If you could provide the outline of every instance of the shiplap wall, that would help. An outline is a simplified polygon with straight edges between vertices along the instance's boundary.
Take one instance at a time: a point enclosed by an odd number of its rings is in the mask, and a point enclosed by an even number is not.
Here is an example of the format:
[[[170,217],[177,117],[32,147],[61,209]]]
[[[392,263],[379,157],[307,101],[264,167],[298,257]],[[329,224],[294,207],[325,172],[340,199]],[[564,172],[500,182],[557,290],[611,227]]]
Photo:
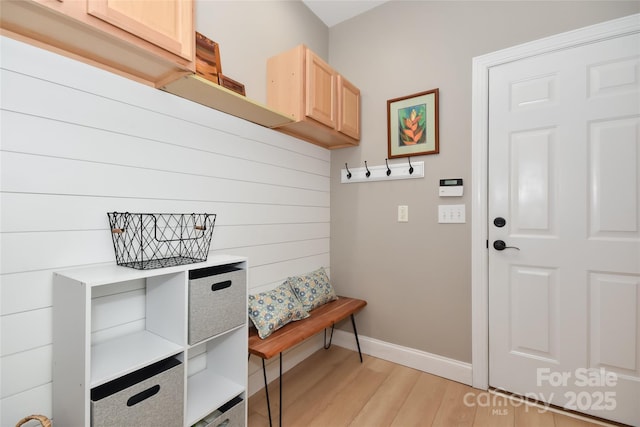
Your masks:
[[[52,272],[92,264],[115,263],[106,214],[110,211],[153,212],[212,212],[218,214],[210,252],[243,255],[249,258],[249,286],[252,292],[268,289],[291,275],[329,266],[329,151],[92,67],[3,37],[0,41],[1,63],[0,205],[1,405],[0,426],[12,426],[26,414],[41,413],[51,417]]]

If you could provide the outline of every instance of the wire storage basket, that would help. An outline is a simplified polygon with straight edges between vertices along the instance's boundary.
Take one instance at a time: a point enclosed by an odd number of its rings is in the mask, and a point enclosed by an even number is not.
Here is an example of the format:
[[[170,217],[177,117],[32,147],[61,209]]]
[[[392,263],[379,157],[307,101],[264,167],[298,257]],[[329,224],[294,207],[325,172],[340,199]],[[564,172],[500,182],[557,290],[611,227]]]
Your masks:
[[[215,222],[216,214],[197,213],[185,214],[110,212],[108,216],[110,224],[112,238],[117,264],[141,270],[160,268],[206,261],[208,254]]]

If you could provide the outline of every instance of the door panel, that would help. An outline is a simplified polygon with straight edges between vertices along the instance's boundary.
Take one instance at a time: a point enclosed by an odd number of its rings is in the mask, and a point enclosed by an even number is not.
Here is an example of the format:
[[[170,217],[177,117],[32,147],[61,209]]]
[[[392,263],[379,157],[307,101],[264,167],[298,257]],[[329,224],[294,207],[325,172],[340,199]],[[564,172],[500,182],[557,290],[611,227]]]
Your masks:
[[[639,138],[640,121],[638,117],[600,121],[590,124],[589,131],[589,154],[590,162],[589,167],[590,189],[590,236],[603,238],[608,237],[622,237],[638,239],[639,235],[638,218],[639,185],[636,180],[627,178],[635,175],[638,168],[640,152],[636,142]]]
[[[513,230],[513,234],[531,234],[552,236],[554,219],[551,210],[555,204],[553,200],[553,189],[551,185],[554,180],[552,167],[554,163],[554,129],[537,129],[512,133],[510,140],[511,157],[510,161],[511,197],[511,206]]]
[[[510,279],[511,285],[510,291],[511,295],[510,322],[511,351],[519,353],[522,357],[544,358],[555,362],[555,356],[558,326],[556,313],[557,309],[557,295],[556,272],[552,269],[517,266],[512,266]]]
[[[640,34],[636,34],[536,56],[489,69],[489,309],[490,386],[631,425],[640,425],[640,204]],[[588,377],[602,374],[616,381],[590,383]],[[504,228],[492,225],[496,216],[507,219]],[[493,249],[492,242],[502,239],[508,248]]]
[[[640,277],[597,273],[591,273],[589,277],[592,326],[590,336],[590,353],[591,367],[598,368],[605,368],[621,375],[628,375],[640,377],[640,352],[638,346],[640,342],[640,319],[637,315],[640,304]]]

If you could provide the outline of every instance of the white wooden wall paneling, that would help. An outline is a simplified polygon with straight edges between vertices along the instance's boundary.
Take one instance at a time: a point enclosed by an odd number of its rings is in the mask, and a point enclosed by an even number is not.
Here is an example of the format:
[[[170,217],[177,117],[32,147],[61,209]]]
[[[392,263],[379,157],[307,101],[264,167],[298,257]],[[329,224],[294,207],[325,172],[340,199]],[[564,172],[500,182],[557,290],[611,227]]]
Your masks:
[[[52,332],[51,325],[52,313],[51,306],[27,312],[17,313],[12,316],[6,316],[3,320],[1,326],[1,352],[0,356],[5,356],[15,354],[26,350],[52,344]]]
[[[251,276],[258,276],[249,291],[250,295],[272,289],[283,282],[287,277],[308,272],[316,269],[321,266],[329,266],[329,253],[324,253],[313,256],[288,260],[278,263],[274,263],[257,266],[251,270]]]
[[[310,172],[321,175],[328,160],[271,146],[257,139],[247,139],[222,130],[210,127],[208,123],[196,123],[189,119],[170,116],[124,102],[73,89],[40,79],[34,78],[10,71],[2,70],[3,91],[10,101],[2,104],[4,109],[15,114],[26,114],[60,122],[49,126],[60,128],[74,124],[88,129],[75,131],[80,135],[86,135],[91,129],[107,131],[125,137],[145,139],[170,145],[180,145],[242,159],[259,163],[267,160],[281,166]],[[162,122],[150,128],[144,125],[146,119],[152,117],[154,121],[161,117]],[[190,138],[185,138],[185,131],[189,132]],[[100,137],[99,131],[92,138]],[[61,110],[60,105],[68,106]],[[166,98],[174,95],[165,94]]]
[[[0,197],[1,215],[0,311],[2,390],[0,425],[14,425],[17,420],[30,413],[51,414],[51,280],[53,271],[91,264],[112,263],[114,258],[106,216],[107,211],[172,212],[213,212],[218,214],[211,253],[235,253],[249,257],[251,291],[272,288],[291,275],[329,265],[329,151],[320,148],[63,57],[0,37],[3,60],[0,67],[2,136]],[[131,293],[141,295],[142,283],[111,286],[106,294],[94,295],[97,312],[92,325],[94,341],[135,328],[144,328],[144,300],[136,297],[117,318],[109,313],[109,303]]]
[[[2,400],[2,409],[1,420],[5,423],[2,425],[13,426],[23,417],[30,414],[52,414],[52,384],[50,380],[44,384],[10,396]],[[16,420],[13,424],[10,423]]]
[[[30,272],[23,272],[12,274],[2,274],[0,277],[0,301],[2,320],[2,328],[9,319],[6,315],[19,313],[30,310],[46,307],[50,307],[52,302],[52,290],[51,283],[53,271],[42,270]]]
[[[209,177],[222,177],[228,179],[325,191],[329,177],[306,171],[305,165],[315,166],[318,161],[310,158],[298,159],[298,164],[286,165],[274,165],[211,152],[205,147],[190,147],[187,140],[182,144],[171,144],[149,138],[136,137],[114,132],[110,130],[99,130],[74,124],[64,123],[49,119],[43,120],[26,114],[5,111],[0,118],[6,124],[3,133],[8,142],[3,148],[7,151],[44,155],[111,164],[178,172]],[[60,141],[54,145],[49,142],[53,134]],[[207,142],[209,146],[215,146],[215,142]],[[37,119],[38,127],[32,126]]]
[[[12,233],[4,235],[0,244],[0,249],[3,253],[0,266],[3,272],[8,273],[66,266],[100,263],[114,260],[113,248],[109,230],[105,228],[101,230],[66,231],[62,233],[57,231],[30,233]],[[329,238],[328,224],[311,224],[248,226],[233,230],[222,228],[215,230],[211,249],[220,252],[227,248],[243,248],[261,244],[286,243],[297,241]],[[68,251],[60,251],[60,244],[71,245],[77,248],[85,248],[82,252]]]
[[[301,224],[273,224],[261,225],[229,226],[222,227],[218,230],[214,230],[215,242],[212,241],[212,247],[214,250],[222,248],[243,247],[261,244],[283,243],[306,240],[325,238],[329,237],[329,223],[303,223]]]
[[[52,349],[51,344],[26,351],[5,356],[1,358],[3,379],[2,380],[1,395],[3,399],[24,390],[36,387],[51,381],[52,370],[51,365],[51,361]],[[7,422],[2,425],[10,425]]]
[[[223,114],[212,115],[207,109],[178,97],[141,85],[116,75],[92,67],[88,65],[72,61],[54,54],[30,47],[6,38],[1,38],[0,45],[3,55],[2,69],[11,70],[79,90],[83,90],[107,98],[116,98],[121,101],[136,105],[173,117],[177,117],[212,128],[218,129],[230,135],[238,135],[248,140],[258,140],[265,146],[263,150],[268,150],[268,146],[286,151],[297,152],[328,161],[330,156],[328,151],[314,145],[302,144],[283,134],[275,133],[258,126],[248,126],[244,120]],[[243,152],[241,156],[249,158],[249,152]],[[272,150],[263,152],[269,156],[273,154]],[[261,159],[263,153],[256,153]],[[44,62],[48,67],[41,67]],[[279,151],[279,155],[285,154]]]
[[[321,239],[237,248],[233,249],[222,249],[210,253],[225,253],[246,256],[252,261],[251,266],[252,270],[249,280],[249,287],[253,288],[270,284],[293,274],[298,274],[322,266],[329,266],[329,238]],[[52,296],[50,283],[54,269],[22,272],[2,275],[2,284],[0,291],[1,315],[7,315],[51,306]],[[113,262],[112,248],[105,249],[111,257],[108,262]],[[5,339],[9,336],[4,333],[3,338],[3,351],[5,344]],[[6,327],[4,322],[1,327]]]
[[[296,199],[299,205],[316,206],[329,206],[329,193],[325,192],[264,184],[228,180],[223,178],[207,177],[189,174],[145,169],[34,155],[27,155],[4,151],[0,160],[3,174],[2,191],[17,192],[97,195],[105,196],[167,198],[181,200],[212,200],[276,204],[287,204]]]
[[[233,248],[226,248],[217,252],[229,252],[231,250],[246,254],[247,258],[256,260],[252,267],[256,268],[263,265],[268,265],[280,262],[284,259],[291,260],[301,258],[305,258],[329,253],[330,245],[329,237],[317,239],[278,243],[276,244],[257,245],[249,247]],[[250,278],[250,288],[254,287],[252,278]],[[290,270],[288,274],[292,274]]]
[[[52,230],[93,229],[104,228],[108,224],[106,213],[111,211],[150,212],[200,212],[217,213],[216,226],[233,226],[249,224],[276,224],[329,223],[330,207],[258,204],[206,201],[165,200],[134,198],[126,198],[60,195],[54,194],[0,193],[0,203],[3,207],[3,214],[0,220],[3,232],[31,232]],[[46,212],[47,221],[42,220]],[[102,216],[94,214],[102,212]]]

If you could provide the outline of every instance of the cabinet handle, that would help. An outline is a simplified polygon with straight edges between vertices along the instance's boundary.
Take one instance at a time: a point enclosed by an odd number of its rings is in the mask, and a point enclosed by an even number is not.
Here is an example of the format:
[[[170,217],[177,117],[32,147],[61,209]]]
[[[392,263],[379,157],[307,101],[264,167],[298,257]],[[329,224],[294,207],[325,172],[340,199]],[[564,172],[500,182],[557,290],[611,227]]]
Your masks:
[[[135,405],[153,396],[158,393],[160,389],[160,385],[156,385],[135,395],[131,397],[127,400],[127,406],[130,407]]]
[[[211,286],[211,290],[214,291],[216,291],[224,289],[229,287],[232,285],[232,281],[231,280],[227,280],[222,282],[216,283]]]

